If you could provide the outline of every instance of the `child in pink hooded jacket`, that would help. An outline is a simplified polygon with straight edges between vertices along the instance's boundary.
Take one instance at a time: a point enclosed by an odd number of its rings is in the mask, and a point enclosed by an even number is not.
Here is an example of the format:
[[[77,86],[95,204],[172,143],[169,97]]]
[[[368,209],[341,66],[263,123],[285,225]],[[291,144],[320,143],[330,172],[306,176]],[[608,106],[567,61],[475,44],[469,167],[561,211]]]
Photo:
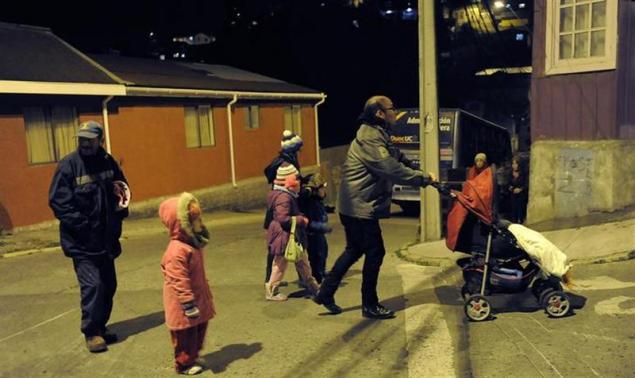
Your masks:
[[[205,273],[203,247],[209,242],[209,233],[202,222],[199,201],[190,193],[184,193],[161,203],[159,210],[160,219],[169,231],[170,241],[160,263],[164,278],[163,296],[166,324],[170,332],[175,355],[175,368],[178,373],[188,375],[199,374],[205,369],[196,362],[203,345],[209,319],[214,318],[215,312],[212,294]]]

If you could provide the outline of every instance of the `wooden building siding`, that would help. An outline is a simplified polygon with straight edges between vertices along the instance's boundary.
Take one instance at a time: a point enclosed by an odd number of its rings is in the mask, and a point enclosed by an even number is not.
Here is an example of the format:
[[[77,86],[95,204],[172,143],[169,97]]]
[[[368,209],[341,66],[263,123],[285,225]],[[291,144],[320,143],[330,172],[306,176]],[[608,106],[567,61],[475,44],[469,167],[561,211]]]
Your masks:
[[[546,24],[546,10],[547,0],[536,0],[534,10],[533,70],[531,92],[531,134],[534,141],[546,139],[571,140],[591,140],[614,139],[619,137],[619,123],[634,123],[635,112],[629,104],[629,95],[635,89],[633,67],[633,48],[625,48],[626,44],[635,42],[634,29],[631,25],[635,4],[630,1],[620,0],[618,33],[620,40],[618,44],[618,66],[616,70],[545,76]]]
[[[618,125],[629,125],[629,137],[635,138],[635,1],[622,1],[620,4],[619,17],[621,38],[618,46],[619,50],[618,67],[622,68],[618,71],[618,112],[617,119]]]

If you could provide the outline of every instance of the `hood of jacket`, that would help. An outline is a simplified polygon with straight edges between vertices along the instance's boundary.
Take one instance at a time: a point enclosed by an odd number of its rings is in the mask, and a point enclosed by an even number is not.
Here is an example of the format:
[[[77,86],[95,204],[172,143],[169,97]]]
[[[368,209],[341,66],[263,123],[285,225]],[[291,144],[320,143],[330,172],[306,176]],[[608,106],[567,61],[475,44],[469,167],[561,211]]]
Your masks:
[[[194,246],[201,249],[206,243],[209,238],[209,234],[205,228],[202,233],[196,233],[190,221],[189,212],[189,207],[192,202],[198,204],[198,200],[192,194],[184,192],[178,197],[174,197],[162,202],[159,208],[159,216],[162,222],[167,227],[171,240],[178,240]]]

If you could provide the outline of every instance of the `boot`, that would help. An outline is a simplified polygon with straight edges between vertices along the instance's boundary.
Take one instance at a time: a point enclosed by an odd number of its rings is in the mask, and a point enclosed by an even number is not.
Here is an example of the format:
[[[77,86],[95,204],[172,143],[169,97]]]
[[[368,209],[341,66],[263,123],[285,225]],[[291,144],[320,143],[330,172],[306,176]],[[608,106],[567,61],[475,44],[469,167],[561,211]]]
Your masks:
[[[272,286],[268,283],[266,283],[265,286],[265,296],[266,300],[273,301],[285,301],[288,299],[286,295],[283,294],[278,292],[278,286]]]
[[[86,346],[88,350],[92,353],[95,353],[104,352],[108,350],[106,342],[103,338],[102,336],[97,335],[95,336],[87,336],[86,339]]]

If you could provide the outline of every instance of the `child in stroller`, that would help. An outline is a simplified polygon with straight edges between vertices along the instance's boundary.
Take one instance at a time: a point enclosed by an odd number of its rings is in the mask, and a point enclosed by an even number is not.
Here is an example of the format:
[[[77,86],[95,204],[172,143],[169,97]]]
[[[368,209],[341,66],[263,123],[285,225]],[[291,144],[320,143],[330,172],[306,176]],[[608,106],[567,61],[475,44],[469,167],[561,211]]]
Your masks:
[[[521,225],[516,225],[498,218],[496,208],[496,183],[494,175],[495,167],[491,166],[472,179],[465,181],[462,192],[451,191],[438,183],[433,184],[442,194],[451,195],[455,199],[447,218],[446,246],[451,250],[467,253],[471,256],[457,260],[462,270],[465,283],[461,290],[464,301],[464,310],[467,317],[474,321],[480,321],[490,318],[492,310],[488,297],[499,293],[521,293],[530,288],[533,294],[549,316],[559,318],[571,313],[571,305],[567,295],[563,292],[562,283],[568,284],[570,271],[565,255],[541,235]]]

